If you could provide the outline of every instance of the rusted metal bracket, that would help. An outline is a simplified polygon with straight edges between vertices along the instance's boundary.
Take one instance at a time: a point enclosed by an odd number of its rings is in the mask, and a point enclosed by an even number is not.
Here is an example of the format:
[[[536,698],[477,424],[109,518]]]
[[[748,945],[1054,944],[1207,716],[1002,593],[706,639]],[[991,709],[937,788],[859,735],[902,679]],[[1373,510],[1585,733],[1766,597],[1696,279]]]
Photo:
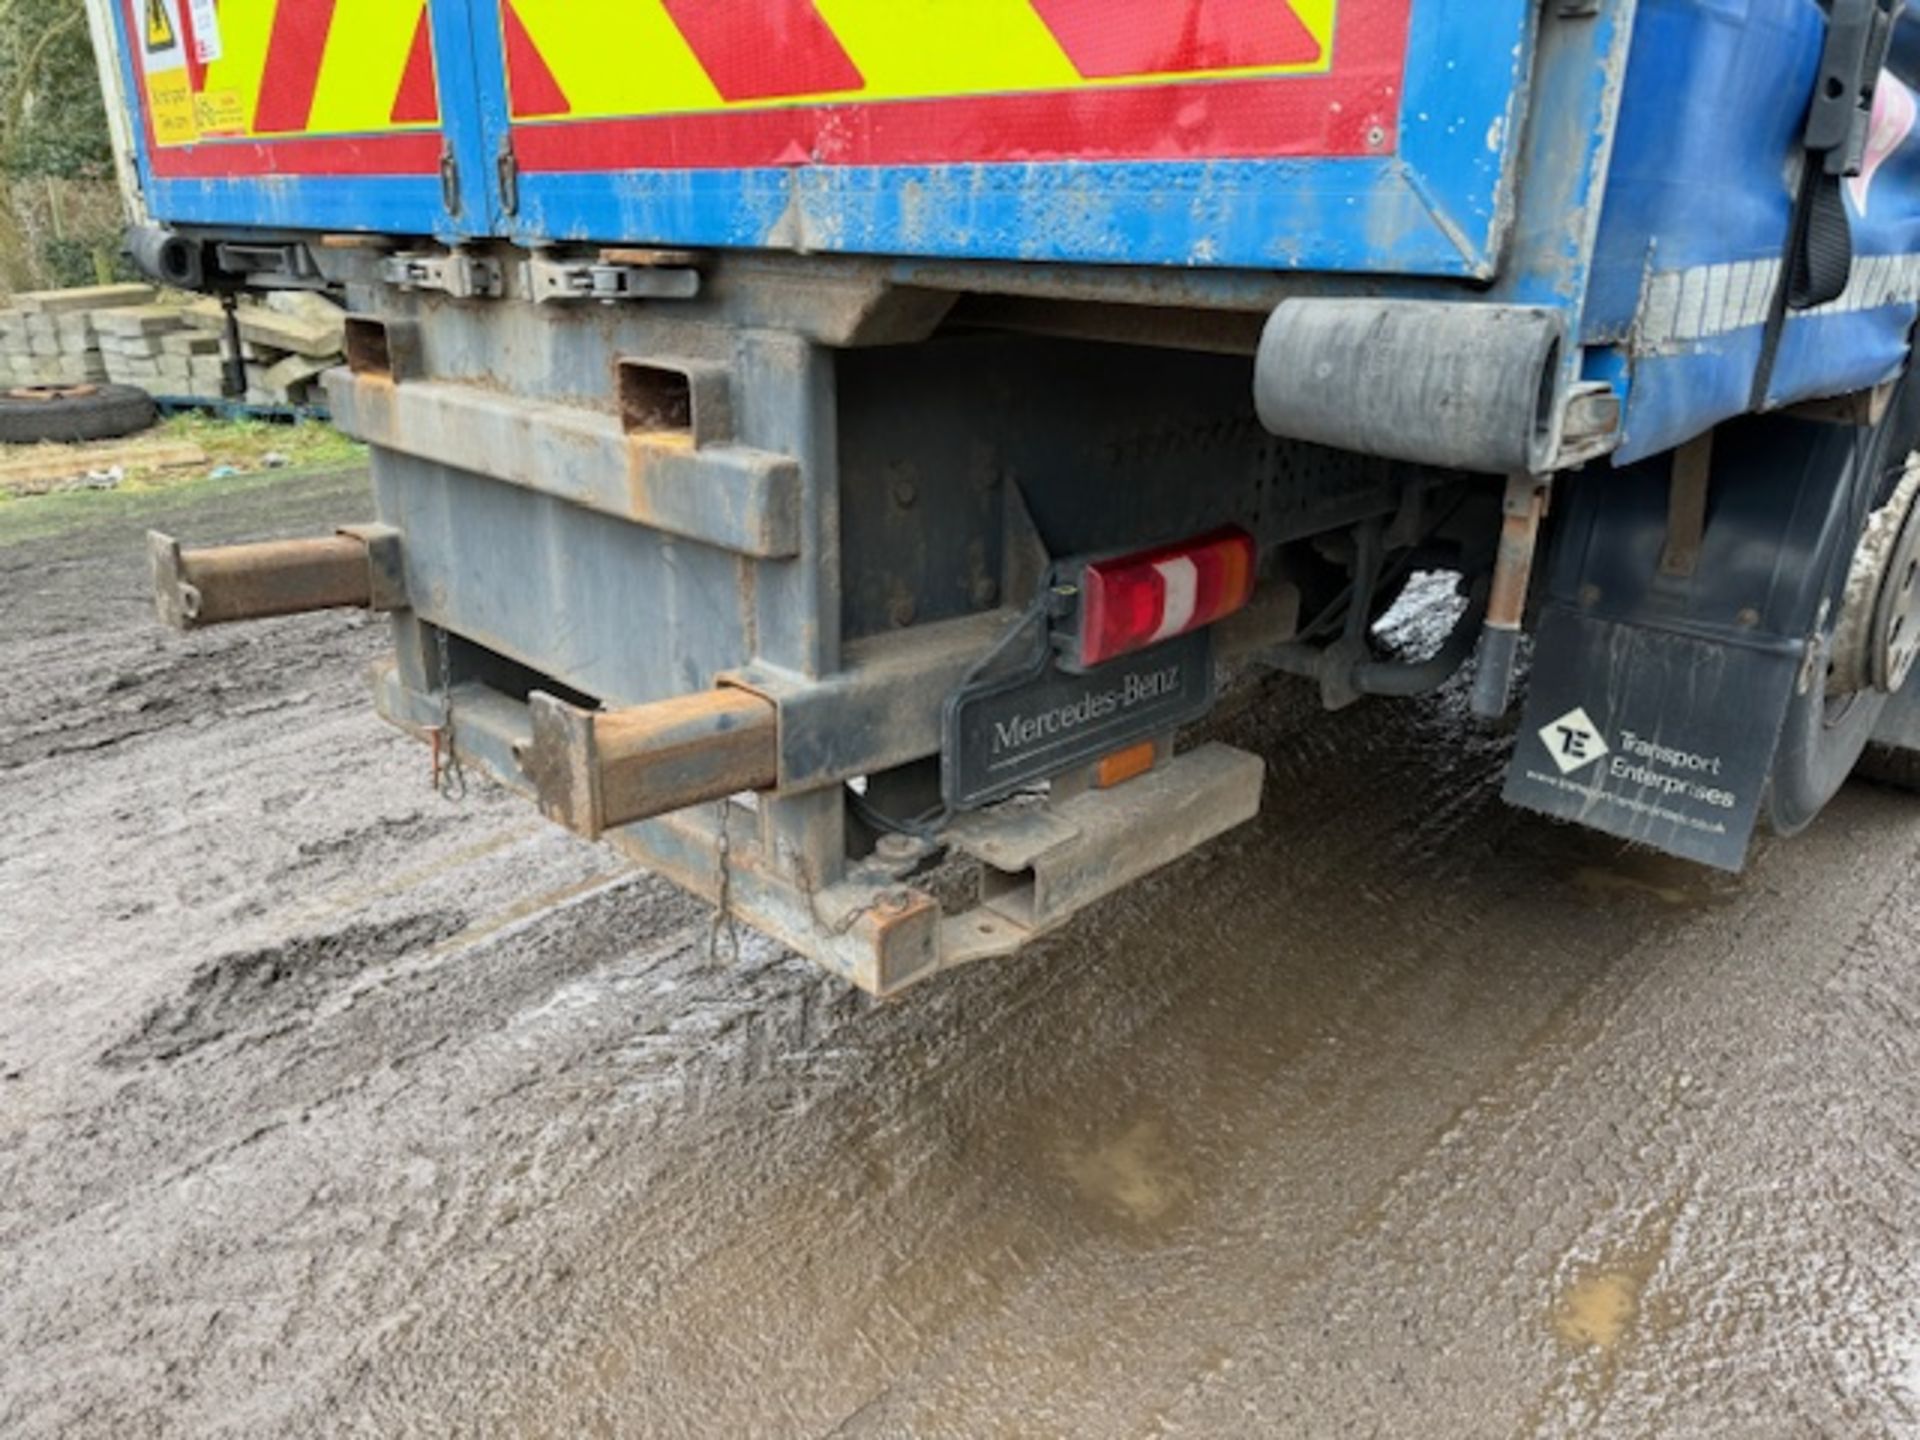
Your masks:
[[[1614,450],[1620,443],[1623,408],[1619,392],[1604,382],[1582,382],[1570,388],[1562,416],[1559,445],[1554,462],[1556,471],[1575,468]]]
[[[373,377],[393,382],[418,375],[423,368],[419,328],[416,322],[369,315],[348,314],[344,322],[344,343],[347,368],[354,376]]]
[[[1713,432],[1709,431],[1676,449],[1672,458],[1667,535],[1659,563],[1659,572],[1666,577],[1684,579],[1694,576],[1704,541],[1713,451]]]
[[[504,272],[500,264],[493,259],[454,251],[445,253],[404,252],[383,261],[380,271],[382,281],[404,290],[433,290],[458,298],[497,298],[505,294]]]
[[[172,536],[149,531],[148,542],[156,609],[162,622],[180,631],[221,623],[333,608],[403,609],[408,603],[402,567],[399,532],[385,525],[345,526],[334,536],[186,550]]]
[[[1514,674],[1541,526],[1547,512],[1550,493],[1549,477],[1519,474],[1509,479],[1503,503],[1503,526],[1497,554],[1487,616],[1477,650],[1477,665],[1470,705],[1475,716],[1494,720],[1504,715],[1511,701]]]
[[[1891,402],[1895,382],[1889,381],[1875,387],[1846,395],[1802,402],[1786,408],[1784,413],[1794,418],[1826,423],[1863,427],[1878,425]]]
[[[700,272],[689,265],[622,263],[609,260],[604,254],[599,260],[553,260],[536,253],[524,265],[528,293],[536,303],[591,300],[605,303],[644,299],[690,299],[700,294]]]
[[[660,382],[652,399],[633,399],[623,385],[620,416],[497,392],[479,385],[436,380],[402,381],[376,370],[328,373],[326,383],[335,426],[362,441],[541,492],[580,506],[755,558],[786,558],[799,553],[801,532],[801,474],[794,456],[713,440],[728,424],[723,391],[712,395],[697,371],[650,369],[651,382]],[[390,343],[404,332],[389,327]]]
[[[756,795],[752,807],[733,796],[770,787],[774,729],[785,722],[772,703],[746,692],[719,690],[614,712],[587,711],[536,691],[527,703],[476,682],[453,686],[457,722],[440,736],[454,754],[517,792],[534,791],[548,814],[582,833],[598,834],[643,865],[702,895],[871,994],[888,997],[955,965],[1018,952],[1092,903],[1255,815],[1265,770],[1259,758],[1214,743],[1169,759],[1157,740],[1153,769],[1110,788],[1064,786],[1042,806],[1021,802],[959,817],[939,839],[983,867],[976,895],[959,888],[944,900],[914,887],[913,872],[927,849],[913,848],[904,864],[877,854],[837,876],[825,875],[779,840],[781,806],[841,804],[835,791]],[[375,701],[385,719],[431,741],[445,716],[443,698],[406,688],[397,659],[375,667]]]
[[[609,712],[585,710],[538,690],[529,697],[532,738],[520,762],[547,817],[590,839],[610,829],[744,792],[771,788],[777,781],[777,711],[771,702],[744,690],[725,688]]]

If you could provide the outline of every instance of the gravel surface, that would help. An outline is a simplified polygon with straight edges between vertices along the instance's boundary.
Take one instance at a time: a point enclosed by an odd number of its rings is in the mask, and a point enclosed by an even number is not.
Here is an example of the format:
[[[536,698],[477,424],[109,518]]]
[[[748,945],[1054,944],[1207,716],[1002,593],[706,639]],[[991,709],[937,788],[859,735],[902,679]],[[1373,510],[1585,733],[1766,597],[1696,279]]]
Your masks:
[[[173,637],[150,622],[139,534],[152,524],[201,542],[305,532],[365,515],[362,474],[107,504],[60,532],[0,546],[0,1194],[0,1434],[858,1436],[1888,1436],[1920,1434],[1920,801],[1858,786],[1804,839],[1768,844],[1738,882],[1506,811],[1496,798],[1505,742],[1470,725],[1456,696],[1329,717],[1278,684],[1242,694],[1215,728],[1270,762],[1263,818],[1112,902],[1026,958],[960,973],[878,1006],[758,938],[730,965],[708,959],[705,909],[480,784],[458,805],[432,793],[424,750],[374,719],[360,672],[385,644],[379,623],[322,615]]]

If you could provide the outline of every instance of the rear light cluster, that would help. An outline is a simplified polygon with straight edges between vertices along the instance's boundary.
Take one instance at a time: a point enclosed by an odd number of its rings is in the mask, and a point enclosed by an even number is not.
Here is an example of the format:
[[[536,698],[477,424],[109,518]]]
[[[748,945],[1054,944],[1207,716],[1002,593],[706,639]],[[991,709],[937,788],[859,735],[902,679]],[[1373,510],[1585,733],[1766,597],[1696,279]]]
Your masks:
[[[1254,589],[1256,550],[1251,535],[1230,527],[1187,541],[1087,564],[1080,575],[1078,623],[1067,663],[1074,668],[1086,669],[1215,623],[1245,607]]]

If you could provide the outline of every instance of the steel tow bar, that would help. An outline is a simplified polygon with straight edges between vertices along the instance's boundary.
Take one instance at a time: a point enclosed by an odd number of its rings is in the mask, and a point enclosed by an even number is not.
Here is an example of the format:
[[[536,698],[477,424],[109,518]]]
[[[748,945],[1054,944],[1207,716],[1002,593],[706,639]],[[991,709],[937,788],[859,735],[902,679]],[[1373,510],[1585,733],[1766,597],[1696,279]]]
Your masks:
[[[770,701],[743,689],[722,688],[609,712],[584,710],[538,690],[530,696],[532,740],[521,761],[547,817],[590,839],[613,828],[748,791],[771,789],[778,783],[777,710]]]
[[[149,531],[148,540],[156,609],[161,621],[180,631],[221,623],[335,608],[398,610],[408,605],[401,563],[399,532],[384,525],[345,527],[332,536],[184,550],[174,537]]]

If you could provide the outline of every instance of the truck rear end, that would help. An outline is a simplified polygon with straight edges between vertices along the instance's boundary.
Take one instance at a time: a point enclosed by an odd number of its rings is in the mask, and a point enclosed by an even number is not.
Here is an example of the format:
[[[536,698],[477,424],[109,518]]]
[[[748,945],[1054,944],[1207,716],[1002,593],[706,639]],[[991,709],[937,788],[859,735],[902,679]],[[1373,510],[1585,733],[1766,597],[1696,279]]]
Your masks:
[[[378,523],[329,537],[220,551],[153,541],[161,611],[181,626],[337,604],[389,612],[395,652],[374,677],[379,712],[431,745],[438,770],[477,767],[878,995],[1030,940],[1256,813],[1261,759],[1180,735],[1209,712],[1228,660],[1305,675],[1332,707],[1434,690],[1472,658],[1472,705],[1496,719],[1520,682],[1522,634],[1541,633],[1508,792],[1516,802],[1716,865],[1738,866],[1757,823],[1810,820],[1873,734],[1895,746],[1910,652],[1893,632],[1920,568],[1905,474],[1907,345],[1920,283],[1905,30],[1882,3],[1428,0],[95,0],[109,93],[124,103],[140,263],[171,283],[223,295],[306,287],[349,306],[347,365],[326,381],[335,422],[371,445]],[[1372,632],[1414,574],[1454,576],[1458,620],[1433,655],[1386,654]]]

